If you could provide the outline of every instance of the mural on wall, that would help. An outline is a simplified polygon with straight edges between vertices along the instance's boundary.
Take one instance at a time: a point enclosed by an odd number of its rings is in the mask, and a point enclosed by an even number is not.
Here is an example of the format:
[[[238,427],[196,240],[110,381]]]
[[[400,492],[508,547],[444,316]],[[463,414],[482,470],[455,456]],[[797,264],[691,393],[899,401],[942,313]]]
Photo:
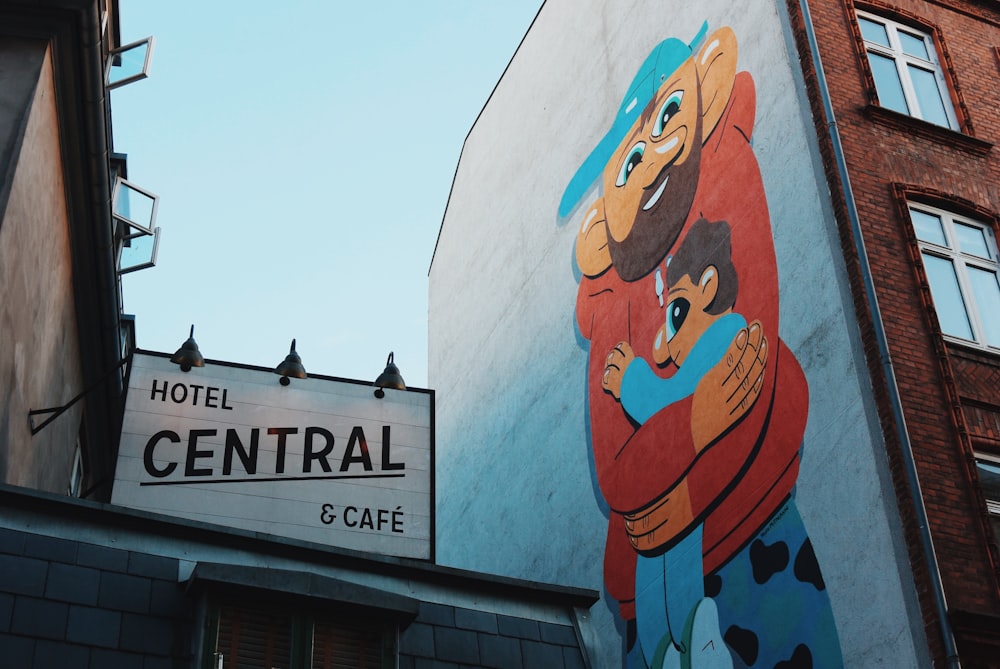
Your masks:
[[[753,76],[737,69],[737,38],[727,26],[709,34],[707,23],[690,43],[671,37],[658,45],[640,66],[607,132],[567,185],[559,210],[560,219],[579,222],[575,257],[581,274],[576,307],[577,326],[589,349],[587,387],[590,438],[597,481],[609,511],[604,570],[605,586],[623,621],[627,664],[631,667],[841,667],[839,641],[823,578],[794,497],[808,409],[808,384],[799,363],[779,337],[778,278],[768,207],[751,139],[757,106]],[[597,184],[597,200],[583,200]]]

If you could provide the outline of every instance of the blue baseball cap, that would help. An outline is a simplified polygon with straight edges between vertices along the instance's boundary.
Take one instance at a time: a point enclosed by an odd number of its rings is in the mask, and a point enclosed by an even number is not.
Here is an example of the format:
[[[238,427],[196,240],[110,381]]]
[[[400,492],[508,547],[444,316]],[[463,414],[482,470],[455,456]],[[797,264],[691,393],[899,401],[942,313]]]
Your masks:
[[[676,38],[668,38],[655,47],[640,67],[622,101],[612,126],[579,168],[566,187],[559,206],[559,217],[564,218],[578,205],[580,200],[592,184],[603,172],[611,156],[644,110],[649,101],[653,99],[664,79],[676,71],[678,67],[686,61],[705,38],[709,24],[705,22],[693,40],[688,45]]]

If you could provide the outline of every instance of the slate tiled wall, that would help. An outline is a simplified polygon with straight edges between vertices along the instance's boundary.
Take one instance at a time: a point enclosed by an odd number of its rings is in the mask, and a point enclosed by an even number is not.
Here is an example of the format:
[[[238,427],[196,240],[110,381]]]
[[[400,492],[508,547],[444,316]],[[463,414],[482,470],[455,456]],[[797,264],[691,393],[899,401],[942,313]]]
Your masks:
[[[462,669],[476,667],[511,669],[584,669],[584,664],[574,627],[425,602],[421,606],[419,617],[400,635],[400,669]]]
[[[177,582],[178,560],[0,528],[0,667],[15,669],[171,669],[193,666],[194,605]],[[473,667],[524,669],[581,669],[585,668],[574,627],[450,606],[423,602],[417,619],[401,633],[399,669],[459,669]]]
[[[0,665],[19,669],[38,668],[164,669],[190,665],[194,607],[177,582],[177,560],[0,528]]]

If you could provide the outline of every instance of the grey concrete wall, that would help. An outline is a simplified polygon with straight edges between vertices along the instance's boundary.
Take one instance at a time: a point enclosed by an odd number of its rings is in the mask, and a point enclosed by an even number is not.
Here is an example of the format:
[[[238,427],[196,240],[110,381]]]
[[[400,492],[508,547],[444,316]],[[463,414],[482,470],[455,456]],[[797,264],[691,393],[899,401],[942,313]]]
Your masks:
[[[78,360],[75,304],[72,283],[69,230],[51,64],[45,42],[4,41],[0,47],[0,72],[8,73],[0,94],[0,145],[3,149],[4,208],[0,212],[0,481],[64,494],[69,483],[80,418],[79,404],[36,435],[29,434],[28,410],[62,405],[82,390]]]
[[[593,477],[586,419],[586,349],[576,329],[574,312],[578,277],[573,254],[578,221],[559,222],[557,211],[564,187],[607,128],[636,69],[653,46],[669,36],[689,41],[707,19],[711,29],[730,25],[739,40],[739,69],[751,72],[757,89],[757,110],[753,144],[769,200],[781,293],[781,335],[806,370],[811,404],[796,498],[825,575],[847,666],[920,666],[925,658],[916,608],[886,465],[824,179],[782,4],[764,1],[736,4],[713,0],[695,6],[681,2],[548,0],[473,129],[464,147],[430,271],[429,384],[437,392],[438,561],[445,565],[600,589],[607,516]],[[618,665],[621,641],[608,603],[595,605],[594,619],[601,628],[597,667]]]

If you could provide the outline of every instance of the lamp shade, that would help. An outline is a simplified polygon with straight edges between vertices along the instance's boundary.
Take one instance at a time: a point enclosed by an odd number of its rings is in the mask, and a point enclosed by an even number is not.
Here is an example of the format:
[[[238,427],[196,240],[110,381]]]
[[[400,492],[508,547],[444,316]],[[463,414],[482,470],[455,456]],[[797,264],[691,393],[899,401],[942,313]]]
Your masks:
[[[376,387],[375,393],[375,397],[380,398],[384,397],[384,388],[403,390],[407,388],[398,368],[393,362],[394,354],[390,351],[384,371],[380,374],[374,383]]]
[[[283,361],[275,368],[274,373],[281,375],[281,385],[289,385],[289,377],[293,378],[304,379],[308,377],[300,358],[295,349],[296,345],[296,341],[294,338],[291,342],[290,351]]]
[[[188,372],[193,367],[204,367],[204,359],[193,337],[193,331],[194,327],[192,323],[189,337],[181,346],[170,359],[170,362],[180,365],[181,371]]]

